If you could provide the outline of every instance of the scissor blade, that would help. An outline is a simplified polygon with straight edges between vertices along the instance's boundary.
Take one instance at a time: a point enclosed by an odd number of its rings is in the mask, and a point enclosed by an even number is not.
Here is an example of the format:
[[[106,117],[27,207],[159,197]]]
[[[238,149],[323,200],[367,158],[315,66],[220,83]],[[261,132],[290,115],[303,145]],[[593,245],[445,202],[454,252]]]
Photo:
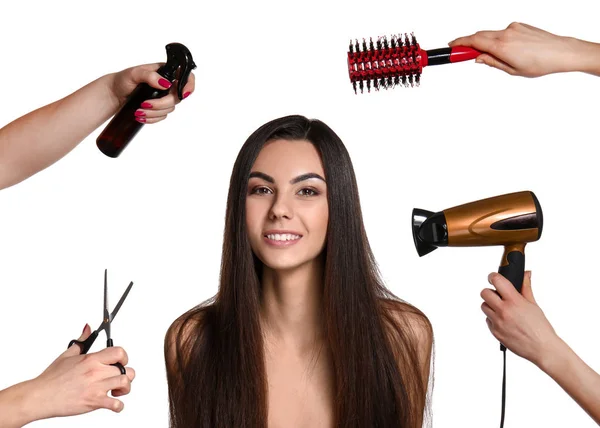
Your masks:
[[[125,291],[121,297],[115,308],[111,314],[110,317],[111,322],[113,321],[117,314],[125,299],[129,293],[133,285],[133,282],[130,282],[130,283]]]
[[[108,309],[108,305],[107,286],[107,269],[105,269],[104,282],[104,307],[103,314],[104,322],[109,323],[110,321]]]

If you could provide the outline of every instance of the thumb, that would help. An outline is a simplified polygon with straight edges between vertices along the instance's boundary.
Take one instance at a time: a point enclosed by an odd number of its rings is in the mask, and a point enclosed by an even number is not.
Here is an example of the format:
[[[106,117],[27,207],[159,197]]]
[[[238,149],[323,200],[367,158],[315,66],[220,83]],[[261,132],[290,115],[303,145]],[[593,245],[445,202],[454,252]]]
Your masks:
[[[78,355],[81,353],[81,349],[79,345],[75,344],[71,345],[65,352],[64,354],[63,352],[63,356],[71,356]],[[82,332],[80,336],[77,340],[80,341],[85,341],[91,334],[91,327],[86,323]]]
[[[523,282],[522,287],[522,294],[528,301],[532,303],[537,304],[537,303],[534,297],[531,284],[531,271],[526,271],[525,273]]]

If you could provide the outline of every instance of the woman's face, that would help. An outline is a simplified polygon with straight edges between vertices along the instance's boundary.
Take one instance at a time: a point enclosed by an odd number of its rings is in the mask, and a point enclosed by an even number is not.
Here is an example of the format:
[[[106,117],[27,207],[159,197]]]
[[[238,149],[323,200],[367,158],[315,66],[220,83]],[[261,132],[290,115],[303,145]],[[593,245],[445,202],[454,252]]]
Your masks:
[[[258,258],[267,266],[276,270],[287,270],[295,268],[312,261],[323,251],[326,238],[328,219],[327,189],[324,172],[320,156],[313,144],[304,140],[274,140],[266,144],[260,152],[251,170],[247,191],[246,208],[246,224],[252,249]]]

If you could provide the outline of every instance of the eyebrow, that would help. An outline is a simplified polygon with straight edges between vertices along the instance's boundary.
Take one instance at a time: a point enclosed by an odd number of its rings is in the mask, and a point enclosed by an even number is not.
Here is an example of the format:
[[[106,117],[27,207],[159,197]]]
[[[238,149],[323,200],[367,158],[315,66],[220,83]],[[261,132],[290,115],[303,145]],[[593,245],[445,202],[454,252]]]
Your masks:
[[[307,173],[298,176],[290,180],[290,184],[295,184],[302,181],[314,178],[322,180],[324,182],[326,182],[324,178],[318,174],[314,173]],[[275,183],[274,178],[266,174],[261,172],[256,171],[250,173],[249,178],[260,178],[266,181],[271,183]]]

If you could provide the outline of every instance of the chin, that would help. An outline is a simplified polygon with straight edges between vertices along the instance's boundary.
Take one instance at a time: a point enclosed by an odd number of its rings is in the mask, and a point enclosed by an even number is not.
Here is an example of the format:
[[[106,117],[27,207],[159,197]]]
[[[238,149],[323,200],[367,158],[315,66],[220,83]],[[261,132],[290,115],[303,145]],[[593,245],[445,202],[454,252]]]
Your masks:
[[[266,258],[262,263],[268,268],[278,271],[286,271],[293,270],[307,264],[311,260],[293,260],[288,258],[284,259],[280,258]]]
[[[306,266],[313,262],[316,262],[318,256],[310,257],[302,257],[294,256],[291,254],[281,255],[267,255],[263,254],[262,257],[259,257],[265,266],[270,269],[278,271],[288,271],[296,269],[302,267]]]

